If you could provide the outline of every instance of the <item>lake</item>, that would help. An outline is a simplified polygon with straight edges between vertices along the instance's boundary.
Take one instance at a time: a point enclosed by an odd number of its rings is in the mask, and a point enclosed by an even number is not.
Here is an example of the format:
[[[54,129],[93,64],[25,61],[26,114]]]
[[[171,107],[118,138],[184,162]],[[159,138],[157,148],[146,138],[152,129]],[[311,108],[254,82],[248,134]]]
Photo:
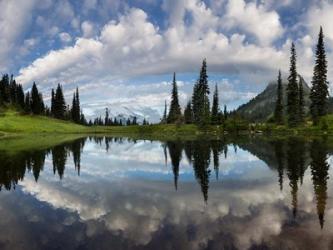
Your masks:
[[[273,139],[261,136],[225,138],[217,140],[159,141],[136,140],[125,138],[97,137],[82,138],[43,149],[21,149],[11,150],[1,146],[0,157],[0,249],[333,249],[333,190],[332,166],[333,140],[329,138],[310,138],[294,137]]]

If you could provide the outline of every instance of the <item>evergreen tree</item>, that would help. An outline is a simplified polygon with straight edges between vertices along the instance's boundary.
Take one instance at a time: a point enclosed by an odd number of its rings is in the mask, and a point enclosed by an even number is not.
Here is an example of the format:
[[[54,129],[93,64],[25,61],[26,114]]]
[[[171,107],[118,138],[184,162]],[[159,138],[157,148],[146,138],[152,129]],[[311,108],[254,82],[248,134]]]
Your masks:
[[[109,110],[110,109],[106,108],[105,113],[105,123],[104,121],[105,126],[109,126],[110,124],[109,114]]]
[[[81,123],[81,110],[79,96],[79,91],[77,87],[76,90],[74,94],[73,93],[73,98],[71,112],[71,119],[76,123]]]
[[[16,82],[13,78],[13,75],[11,75],[11,77],[9,89],[10,98],[10,102],[15,105],[16,103],[17,105],[17,86]]]
[[[167,118],[167,122],[169,123],[173,123],[178,122],[181,116],[181,109],[179,104],[178,93],[177,85],[176,80],[176,75],[174,72],[172,88],[172,92],[170,108],[169,113]]]
[[[224,110],[223,114],[224,118],[224,121],[226,121],[228,117],[227,107],[228,106],[224,105]]]
[[[299,121],[299,95],[297,79],[298,75],[297,76],[296,61],[296,51],[294,43],[293,42],[291,47],[290,68],[290,74],[288,78],[287,95],[287,104],[288,122],[289,126],[294,127],[298,125]]]
[[[218,91],[218,87],[216,83],[215,87],[215,91],[213,96],[213,100],[211,116],[211,120],[212,124],[218,124],[219,122],[219,102]]]
[[[38,90],[36,85],[34,81],[31,91],[31,110],[33,114],[35,114],[39,115],[41,113],[40,106],[40,99]]]
[[[58,119],[63,119],[65,118],[66,106],[66,105],[63,93],[62,88],[60,84],[58,84],[55,95],[54,100],[54,117]]]
[[[31,103],[30,92],[27,92],[25,96],[25,104],[24,111],[29,114],[30,112],[31,114]]]
[[[210,107],[208,95],[210,94],[208,82],[207,67],[206,59],[204,59],[201,69],[199,78],[197,82],[194,87],[192,100],[192,104],[194,119],[195,123],[202,125],[205,125],[209,123],[210,119]]]
[[[16,92],[17,96],[17,102],[18,106],[22,109],[24,109],[25,103],[25,97],[22,85],[18,84],[20,85],[17,85],[17,92],[16,90],[17,94]]]
[[[320,117],[327,114],[327,106],[329,93],[328,92],[327,69],[327,64],[325,48],[324,43],[324,36],[322,26],[320,29],[316,51],[316,58],[313,76],[312,81],[312,86],[310,95],[311,103],[310,110],[311,114],[314,124],[317,124]]]
[[[299,118],[299,122],[303,123],[305,118],[305,107],[304,96],[303,85],[301,77],[299,77],[299,112],[298,110]]]
[[[275,121],[278,124],[283,124],[283,89],[282,82],[281,71],[279,71],[278,80],[277,93],[277,97],[275,109],[274,115]]]
[[[80,103],[79,90],[80,89],[76,88],[75,97],[75,122],[80,123],[81,117],[81,108]]]
[[[190,100],[187,104],[186,108],[185,106],[184,115],[185,123],[187,124],[191,124],[193,121],[193,114],[191,101]]]

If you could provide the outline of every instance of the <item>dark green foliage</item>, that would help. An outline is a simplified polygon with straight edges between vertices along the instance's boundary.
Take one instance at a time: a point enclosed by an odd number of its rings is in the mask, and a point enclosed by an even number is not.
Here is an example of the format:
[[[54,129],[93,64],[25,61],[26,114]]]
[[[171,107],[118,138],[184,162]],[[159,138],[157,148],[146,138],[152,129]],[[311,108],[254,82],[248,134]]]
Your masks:
[[[274,115],[275,121],[278,124],[283,124],[283,89],[282,82],[281,71],[279,71],[278,80],[277,94],[277,98],[276,102]]]
[[[320,117],[327,114],[328,106],[328,98],[329,94],[328,90],[327,71],[327,64],[325,48],[324,43],[324,37],[322,27],[320,29],[316,51],[316,57],[314,71],[312,81],[312,85],[310,97],[311,101],[310,111],[314,124],[318,123]]]
[[[227,107],[228,106],[224,105],[224,111],[223,112],[224,120],[225,122],[228,118],[228,114]]]
[[[192,105],[191,101],[189,101],[186,106],[184,112],[184,119],[186,124],[190,124],[193,123],[193,114]]]
[[[167,122],[170,123],[174,123],[180,120],[181,116],[181,109],[179,104],[178,93],[177,85],[176,80],[176,75],[174,72],[172,88],[172,92],[170,108],[169,113],[167,118]]]
[[[66,105],[63,93],[62,88],[60,84],[58,84],[55,95],[54,100],[54,105],[53,109],[54,113],[53,114],[55,118],[59,119],[63,119],[65,118],[66,106]]]
[[[314,140],[311,145],[311,170],[312,178],[314,189],[315,197],[317,205],[317,213],[321,228],[323,228],[324,224],[324,217],[326,205],[327,196],[327,181],[329,178],[329,165],[327,161],[327,154],[328,156],[327,147],[327,142],[325,138],[320,140],[318,139]]]
[[[210,123],[210,107],[209,98],[208,96],[210,92],[208,82],[207,67],[206,58],[203,62],[199,78],[197,82],[194,86],[192,101],[193,114],[194,122],[199,125],[206,125]]]
[[[80,104],[79,91],[77,87],[76,90],[74,94],[73,93],[73,98],[71,112],[71,119],[76,123],[80,124],[81,122],[81,111]]]
[[[303,79],[299,78],[299,104],[298,108],[299,108],[298,114],[299,116],[299,122],[302,123],[304,122],[305,118],[305,107],[304,94],[302,80]]]
[[[31,101],[30,92],[28,91],[25,96],[25,107],[24,109],[25,113],[31,113]]]
[[[35,83],[34,82],[31,91],[31,112],[36,115],[40,115],[44,113],[44,104],[42,96],[39,92],[37,87]]]
[[[17,99],[17,103],[20,109],[24,109],[25,105],[25,97],[22,85],[19,84],[17,87],[16,98]]]
[[[288,120],[288,124],[290,127],[294,127],[298,125],[299,123],[299,93],[297,80],[298,76],[296,66],[296,51],[294,43],[293,42],[291,47],[290,68],[290,74],[288,78],[287,95],[287,108]]]
[[[219,124],[220,120],[219,117],[219,102],[218,87],[216,83],[215,88],[214,94],[213,96],[213,100],[211,116],[211,120],[212,124]]]

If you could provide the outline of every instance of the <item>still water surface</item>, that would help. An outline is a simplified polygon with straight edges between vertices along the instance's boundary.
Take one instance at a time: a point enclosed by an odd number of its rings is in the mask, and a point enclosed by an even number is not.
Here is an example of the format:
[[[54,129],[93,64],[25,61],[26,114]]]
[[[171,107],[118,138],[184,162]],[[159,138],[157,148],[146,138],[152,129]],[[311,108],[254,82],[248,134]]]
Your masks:
[[[81,139],[45,150],[17,152],[0,152],[0,249],[333,249],[333,205],[332,166],[333,140],[329,138],[306,139],[302,138],[291,138],[275,140],[262,137],[229,139],[210,141],[174,141],[162,142],[99,137]]]

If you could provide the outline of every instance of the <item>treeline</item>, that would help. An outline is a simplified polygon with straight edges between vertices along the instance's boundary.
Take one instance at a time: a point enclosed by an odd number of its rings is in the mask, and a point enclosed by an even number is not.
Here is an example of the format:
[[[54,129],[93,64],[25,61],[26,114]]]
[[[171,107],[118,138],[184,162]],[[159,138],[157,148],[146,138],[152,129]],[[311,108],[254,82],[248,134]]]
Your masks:
[[[39,91],[37,86],[35,82],[33,84],[31,90],[25,93],[21,84],[17,84],[13,76],[9,77],[9,74],[4,74],[0,82],[0,106],[5,107],[11,106],[26,114],[38,115],[52,117],[58,119],[65,120],[69,120],[79,124],[87,125],[88,124],[82,111],[80,107],[79,91],[78,87],[73,95],[72,106],[67,105],[64,96],[62,87],[59,83],[56,90],[52,89],[51,94],[51,106],[49,107],[45,105],[42,93]]]
[[[204,59],[202,65],[199,78],[195,84],[193,90],[192,99],[188,101],[183,113],[182,112],[179,102],[177,82],[176,81],[176,74],[174,73],[172,86],[171,101],[170,106],[168,111],[167,103],[165,103],[165,107],[164,114],[160,123],[196,124],[201,126],[210,125],[208,124],[217,125],[224,124],[228,118],[228,114],[226,105],[224,105],[224,111],[220,110],[219,99],[218,87],[216,83],[214,91],[212,106],[210,104],[210,98],[209,100],[210,90],[208,81],[207,68],[207,64],[206,59]]]
[[[108,108],[105,109],[105,115],[103,119],[101,116],[100,116],[94,119],[94,121],[89,121],[88,125],[91,126],[93,125],[98,126],[125,126],[139,125],[138,120],[137,122],[137,117],[135,116],[131,118],[124,119],[115,117],[112,119]],[[142,125],[149,125],[149,122],[144,118]]]
[[[12,75],[4,74],[0,82],[0,107],[13,107],[25,114],[37,115],[50,117],[62,120],[71,121],[78,124],[89,126],[97,125],[100,126],[107,126],[138,125],[137,117],[129,118],[124,121],[118,118],[111,119],[108,108],[106,111],[105,118],[100,117],[87,121],[82,111],[80,103],[80,97],[78,88],[74,91],[71,105],[66,104],[62,86],[58,84],[56,89],[51,89],[51,98],[50,107],[44,104],[43,94],[39,91],[35,81],[33,84],[31,90],[25,93],[21,84],[18,84]],[[145,118],[143,121],[143,125],[148,125],[149,123]]]
[[[274,115],[274,120],[276,123],[281,125],[286,123],[291,127],[295,127],[303,124],[305,121],[308,115],[305,110],[303,87],[301,79],[297,71],[297,62],[296,49],[294,43],[292,43],[291,48],[290,66],[287,89],[286,88],[287,96],[287,104],[286,111],[283,102],[283,89],[281,73],[279,70],[278,81],[277,98]],[[310,115],[314,125],[317,125],[320,120],[328,113],[328,101],[329,97],[327,75],[327,64],[323,30],[321,26],[318,38],[318,42],[316,48],[316,56],[311,88],[310,97],[311,102],[310,109]]]

